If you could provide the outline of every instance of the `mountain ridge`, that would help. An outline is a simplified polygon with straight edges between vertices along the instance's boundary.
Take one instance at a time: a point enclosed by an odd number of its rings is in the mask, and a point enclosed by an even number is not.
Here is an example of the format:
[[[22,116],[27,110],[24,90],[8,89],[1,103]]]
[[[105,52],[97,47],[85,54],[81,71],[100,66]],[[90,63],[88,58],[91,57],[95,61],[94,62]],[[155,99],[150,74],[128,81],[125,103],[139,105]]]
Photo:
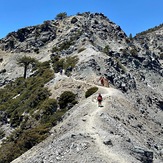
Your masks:
[[[50,132],[51,136],[12,162],[82,162],[120,162],[151,162],[158,163],[163,160],[162,124],[163,110],[162,106],[163,102],[163,71],[162,60],[160,56],[162,43],[161,42],[162,34],[156,37],[152,33],[148,36],[137,36],[133,38],[128,38],[121,28],[100,13],[93,13],[86,12],[86,13],[74,15],[60,20],[45,21],[42,25],[23,28],[13,33],[0,40],[0,56],[1,60],[0,71],[0,85],[2,88],[15,81],[16,78],[20,78],[23,74],[23,68],[17,66],[17,57],[27,56],[35,58],[42,63],[49,62],[54,74],[43,86],[51,92],[50,99],[59,99],[64,91],[72,91],[76,96],[77,104],[67,111],[63,118]],[[62,75],[55,67],[57,55],[60,61],[66,60],[65,63],[72,57],[78,58],[73,68],[64,66],[62,67],[64,71]],[[97,108],[96,98],[98,93],[102,93],[104,99],[102,108]],[[85,98],[85,92],[92,87],[97,87],[99,90],[90,97]],[[109,81],[109,88],[101,86],[100,77],[103,77]],[[37,71],[29,68],[27,72],[27,79],[30,79]],[[157,43],[156,47],[150,41],[151,37]],[[21,97],[23,93],[18,93],[13,98]],[[28,115],[24,109],[23,118]],[[39,107],[34,111],[36,112],[42,107]],[[6,120],[5,125],[11,122]],[[5,122],[1,122],[2,127]]]

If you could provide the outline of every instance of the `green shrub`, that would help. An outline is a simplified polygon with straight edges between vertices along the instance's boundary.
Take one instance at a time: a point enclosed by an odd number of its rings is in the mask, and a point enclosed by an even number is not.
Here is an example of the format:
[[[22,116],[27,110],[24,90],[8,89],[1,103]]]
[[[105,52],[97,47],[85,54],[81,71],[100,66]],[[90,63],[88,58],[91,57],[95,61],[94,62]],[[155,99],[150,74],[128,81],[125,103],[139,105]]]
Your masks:
[[[52,53],[57,52],[59,52],[59,48],[55,46],[53,47],[52,47],[51,51]]]
[[[11,114],[10,123],[12,127],[18,127],[20,125],[21,121],[22,120],[20,115],[19,115],[17,110],[16,110]]]
[[[0,129],[0,139],[2,139],[5,135],[4,131]]]
[[[0,147],[0,163],[9,163],[13,160],[19,156],[23,153],[17,145],[16,143],[12,142],[8,143],[7,142],[4,146]]]
[[[86,48],[83,47],[79,49],[78,52],[79,53],[85,50]]]
[[[73,46],[73,42],[71,41],[67,41],[63,42],[63,43],[59,45],[59,51],[65,50],[68,49],[72,44]]]
[[[77,63],[79,59],[77,56],[72,56],[74,57],[66,57],[63,67],[65,70],[69,67],[74,68]]]
[[[14,111],[17,111],[20,116],[23,112],[27,112],[36,110],[39,105],[50,96],[50,93],[47,88],[44,87],[44,84],[54,77],[53,73],[54,74],[52,70],[50,70],[50,66],[49,62],[44,62],[39,64],[38,63],[36,71],[33,75],[32,77],[29,77],[25,79],[22,77],[23,78],[18,78],[13,82],[12,82],[7,85],[2,89],[0,89],[0,110],[5,110],[5,113],[6,111],[8,117],[12,116]],[[15,126],[16,125],[13,118],[13,125]]]
[[[60,108],[60,109],[64,109],[68,107],[69,107],[68,110],[70,108],[78,102],[75,100],[76,96],[73,92],[69,91],[66,91],[62,93],[59,99],[59,103],[58,101]]]
[[[8,163],[10,162],[22,154],[26,151],[33,147],[33,146],[37,144],[46,138],[48,135],[49,128],[46,127],[48,126],[40,125],[36,127],[35,128],[26,130],[27,131],[17,130],[10,135],[10,137],[4,142],[0,148],[0,154],[1,152],[0,159],[0,163]]]
[[[48,99],[44,101],[40,107],[41,113],[40,117],[41,115],[41,123],[45,123],[49,122],[49,121],[53,115],[54,118],[54,115],[53,114],[57,111],[58,103],[57,105],[57,100],[53,99]]]
[[[50,61],[46,61],[42,63],[38,63],[37,67],[38,67],[36,72],[35,75],[35,76],[43,78],[44,83],[46,83],[51,80],[54,76],[54,73],[51,69],[50,65]]]
[[[77,63],[78,61],[78,57],[76,56],[72,57],[66,57],[66,59],[63,66],[64,66],[65,72],[65,73],[67,76],[71,76],[71,73],[73,69]]]
[[[62,12],[58,14],[57,14],[55,18],[57,20],[61,20],[67,17],[67,13],[66,12]]]
[[[61,68],[62,70],[64,66],[64,62],[65,60],[63,58],[59,60],[55,62],[54,62],[53,66],[54,72],[58,73],[60,70]]]
[[[74,68],[78,61],[79,60],[77,56],[62,58],[58,58],[60,57],[56,56],[52,58],[52,60],[54,72],[58,73],[60,70],[60,69],[64,69],[67,70],[67,68],[72,67],[70,68]]]
[[[66,50],[72,45],[73,45],[74,42],[70,40],[68,42],[68,40],[64,42],[59,45],[58,47],[54,46],[51,51],[52,53],[56,52],[60,52],[61,51]]]
[[[110,49],[109,45],[106,45],[103,50],[104,53],[108,54],[110,50]]]
[[[119,68],[124,72],[122,73],[126,73],[127,71],[125,67],[124,65],[123,67],[123,65],[119,59],[116,59],[117,64]]]
[[[130,52],[133,57],[137,57],[138,55],[138,53],[136,49],[134,48],[133,47],[130,51]]]
[[[27,150],[31,148],[35,145],[42,141],[43,140],[48,136],[48,131],[50,130],[46,127],[48,126],[40,125],[32,129],[27,130],[23,132],[22,133],[17,142],[19,146],[19,147],[23,149],[24,150],[22,151]]]
[[[46,124],[46,126],[51,127],[55,126],[57,123],[57,122],[62,120],[62,117],[67,110],[68,109],[59,109],[61,110],[56,110],[58,111],[54,112],[54,114],[50,115],[46,115],[42,117],[41,118],[41,122],[42,124]]]
[[[89,88],[85,93],[85,96],[86,98],[90,96],[95,93],[98,89],[98,87],[91,87],[93,88]]]
[[[44,101],[40,107],[40,109],[41,109],[43,114],[51,115],[55,112],[57,111],[57,106],[58,108],[57,101],[56,99],[48,99]]]

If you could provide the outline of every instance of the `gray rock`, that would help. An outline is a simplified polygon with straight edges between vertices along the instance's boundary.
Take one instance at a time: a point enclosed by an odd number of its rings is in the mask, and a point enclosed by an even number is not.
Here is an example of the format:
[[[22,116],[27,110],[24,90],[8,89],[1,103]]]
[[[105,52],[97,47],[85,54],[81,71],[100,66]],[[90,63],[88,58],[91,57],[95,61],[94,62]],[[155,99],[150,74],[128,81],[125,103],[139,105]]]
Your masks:
[[[74,24],[79,20],[75,17],[74,16],[71,20],[71,23]]]
[[[104,143],[104,144],[108,146],[113,146],[113,144],[111,140],[106,140],[102,142]]]

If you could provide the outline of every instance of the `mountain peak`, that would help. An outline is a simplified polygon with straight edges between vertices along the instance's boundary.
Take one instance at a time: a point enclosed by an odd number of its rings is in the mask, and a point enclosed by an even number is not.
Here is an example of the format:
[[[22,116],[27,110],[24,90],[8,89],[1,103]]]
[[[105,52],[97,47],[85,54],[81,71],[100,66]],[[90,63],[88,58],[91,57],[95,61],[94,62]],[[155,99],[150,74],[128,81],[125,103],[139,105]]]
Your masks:
[[[6,51],[19,52],[38,52],[40,48],[42,48],[53,41],[57,40],[61,41],[64,39],[69,41],[74,39],[75,41],[81,37],[81,39],[86,39],[99,45],[99,47],[103,45],[100,43],[102,39],[106,45],[108,41],[112,41],[113,40],[118,41],[122,41],[126,38],[126,34],[122,31],[120,27],[112,22],[106,17],[103,14],[99,13],[92,14],[88,12],[84,13],[73,16],[67,17],[63,19],[59,20],[44,21],[44,23],[40,25],[35,26],[27,27],[20,29],[16,32],[12,32],[8,34],[5,38],[1,39],[1,49]]]

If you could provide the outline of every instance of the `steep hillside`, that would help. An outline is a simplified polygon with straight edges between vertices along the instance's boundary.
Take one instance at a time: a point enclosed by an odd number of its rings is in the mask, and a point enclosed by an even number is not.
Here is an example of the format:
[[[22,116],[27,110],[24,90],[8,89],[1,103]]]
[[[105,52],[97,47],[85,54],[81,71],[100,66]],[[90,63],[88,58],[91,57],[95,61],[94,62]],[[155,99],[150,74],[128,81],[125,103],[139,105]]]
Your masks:
[[[102,161],[107,163],[114,162],[122,162],[126,163],[135,162],[152,162],[153,155],[151,150],[148,149],[147,145],[143,140],[150,140],[152,138],[156,139],[154,141],[161,142],[161,137],[157,133],[152,131],[153,129],[158,130],[159,126],[149,119],[142,116],[132,103],[127,97],[117,90],[112,88],[99,87],[99,92],[103,94],[104,100],[102,104],[102,107],[98,107],[96,100],[97,95],[95,94],[91,97],[82,101],[82,102],[77,105],[66,114],[62,122],[55,127],[51,130],[51,136],[46,140],[30,150],[20,157],[12,163],[29,162],[95,162],[97,163]],[[161,162],[158,157],[154,158],[155,162]],[[77,81],[81,83],[83,82]]]
[[[82,13],[84,14],[79,14],[75,16],[68,17],[63,20],[58,20],[46,21],[41,25],[31,27],[27,27],[19,30],[17,32],[13,32],[9,33],[6,37],[0,40],[0,46],[3,51],[10,52],[5,55],[0,51],[1,61],[1,65],[0,69],[6,69],[4,74],[2,70],[1,86],[4,82],[7,83],[6,78],[11,81],[15,77],[20,77],[19,69],[17,72],[17,66],[15,63],[16,57],[25,55],[33,57],[43,61],[49,60],[51,55],[55,55],[57,54],[63,56],[73,55],[83,50],[85,46],[93,44],[97,51],[102,51],[106,47],[106,51],[110,50],[114,50],[118,51],[128,45],[125,43],[126,37],[125,33],[121,29],[121,28],[112,22],[107,19],[103,14],[98,14]],[[42,40],[42,37],[47,39]],[[14,70],[14,66],[16,69]]]
[[[157,26],[146,31],[140,33],[136,35],[135,39],[143,48],[148,50],[148,49],[152,51],[158,55],[160,59],[163,59],[163,42],[162,44],[163,40],[163,24],[162,24],[158,26]]]
[[[134,39],[129,39],[121,28],[106,17],[100,13],[91,14],[93,13],[86,12],[58,20],[45,21],[42,25],[27,27],[11,33],[4,38],[0,40],[0,84],[1,88],[0,113],[0,131],[4,133],[1,140],[7,139],[10,143],[9,147],[4,148],[6,152],[13,150],[10,145],[16,146],[22,143],[25,136],[30,133],[36,139],[33,129],[44,121],[48,124],[48,131],[46,131],[46,139],[38,145],[39,141],[27,140],[26,144],[18,152],[30,149],[21,156],[17,155],[11,156],[14,158],[19,157],[12,163],[25,162],[23,163],[42,162],[97,162],[111,162],[137,163],[141,162],[146,163],[159,163],[163,161],[163,141],[162,137],[163,131],[163,68],[159,54],[161,54],[158,47],[161,47],[162,27],[156,29],[143,34],[137,35]],[[18,59],[25,56],[34,58],[39,62],[28,66],[26,79],[22,79],[23,73],[23,67],[17,66]],[[74,98],[62,108],[63,104],[60,100],[66,90],[67,95],[63,98],[70,95]],[[98,93],[101,93],[104,98],[103,107],[98,107],[96,99]],[[87,91],[93,87],[99,90],[87,98],[85,96]],[[19,123],[13,126],[13,120],[15,115],[14,108],[19,114]],[[99,80],[102,76],[109,82],[109,86],[102,86]],[[52,101],[55,108],[47,106]],[[39,134],[45,133],[45,130],[40,130]],[[7,95],[3,94],[4,91],[9,91]],[[4,157],[3,163],[7,156],[3,153]],[[18,134],[12,135],[13,130]],[[158,45],[154,47],[153,41]],[[42,129],[47,129],[45,125]],[[23,128],[23,132],[19,130]]]

